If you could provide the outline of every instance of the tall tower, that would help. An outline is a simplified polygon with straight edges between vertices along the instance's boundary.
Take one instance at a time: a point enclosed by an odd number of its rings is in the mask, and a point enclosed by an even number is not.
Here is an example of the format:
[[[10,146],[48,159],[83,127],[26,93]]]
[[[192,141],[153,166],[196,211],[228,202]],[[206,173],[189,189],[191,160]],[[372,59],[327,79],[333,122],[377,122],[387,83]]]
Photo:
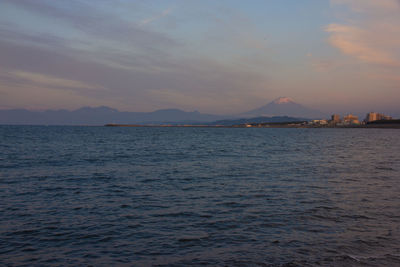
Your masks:
[[[340,123],[340,115],[336,114],[333,114],[331,117],[331,119],[332,123],[337,124],[335,123]]]

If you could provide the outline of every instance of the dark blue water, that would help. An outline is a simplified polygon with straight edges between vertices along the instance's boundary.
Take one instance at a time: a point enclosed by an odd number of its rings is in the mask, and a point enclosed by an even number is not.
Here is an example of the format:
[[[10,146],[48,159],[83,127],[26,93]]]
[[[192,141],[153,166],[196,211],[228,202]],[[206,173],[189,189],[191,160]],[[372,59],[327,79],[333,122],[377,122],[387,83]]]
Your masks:
[[[133,128],[0,126],[0,265],[53,266],[65,265],[124,266],[198,266],[400,266],[400,131],[384,129],[225,129],[191,128]]]

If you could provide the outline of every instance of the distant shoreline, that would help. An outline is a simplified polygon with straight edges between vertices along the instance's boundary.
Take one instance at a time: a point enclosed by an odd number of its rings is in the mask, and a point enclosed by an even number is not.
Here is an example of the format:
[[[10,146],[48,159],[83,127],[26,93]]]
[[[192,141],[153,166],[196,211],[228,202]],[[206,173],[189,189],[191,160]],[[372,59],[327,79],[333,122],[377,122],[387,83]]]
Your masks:
[[[400,129],[400,124],[377,124],[357,125],[335,126],[327,126],[305,125],[293,123],[267,123],[269,124],[255,125],[229,125],[231,126],[223,125],[150,125],[128,124],[107,124],[103,126],[108,127],[148,127],[179,128],[302,128],[335,129],[349,129],[360,128],[364,129],[368,128],[377,129],[377,128],[382,129]]]

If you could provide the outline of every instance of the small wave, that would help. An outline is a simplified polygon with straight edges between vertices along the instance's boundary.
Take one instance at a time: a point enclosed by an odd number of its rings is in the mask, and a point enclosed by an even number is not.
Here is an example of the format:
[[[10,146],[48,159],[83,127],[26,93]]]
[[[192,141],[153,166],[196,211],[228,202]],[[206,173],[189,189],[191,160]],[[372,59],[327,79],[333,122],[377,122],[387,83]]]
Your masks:
[[[174,212],[160,213],[152,215],[155,217],[192,217],[197,216],[199,215],[197,213],[189,212],[184,211],[186,212]]]
[[[208,233],[204,232],[197,232],[195,233],[190,233],[192,234],[182,236],[177,238],[179,242],[187,242],[196,241],[204,239],[208,239],[210,237]]]
[[[379,167],[375,167],[375,169],[379,170],[394,171],[396,170],[390,167],[385,167],[377,166]]]

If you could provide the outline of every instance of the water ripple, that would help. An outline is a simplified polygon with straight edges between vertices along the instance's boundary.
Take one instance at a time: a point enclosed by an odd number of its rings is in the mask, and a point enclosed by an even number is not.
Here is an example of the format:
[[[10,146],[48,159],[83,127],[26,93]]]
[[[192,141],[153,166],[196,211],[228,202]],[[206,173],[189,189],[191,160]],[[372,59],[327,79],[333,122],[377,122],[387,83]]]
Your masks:
[[[400,266],[400,175],[400,136],[397,130],[363,129],[231,129],[59,127],[0,126],[0,266],[108,266],[112,265],[133,266]]]

